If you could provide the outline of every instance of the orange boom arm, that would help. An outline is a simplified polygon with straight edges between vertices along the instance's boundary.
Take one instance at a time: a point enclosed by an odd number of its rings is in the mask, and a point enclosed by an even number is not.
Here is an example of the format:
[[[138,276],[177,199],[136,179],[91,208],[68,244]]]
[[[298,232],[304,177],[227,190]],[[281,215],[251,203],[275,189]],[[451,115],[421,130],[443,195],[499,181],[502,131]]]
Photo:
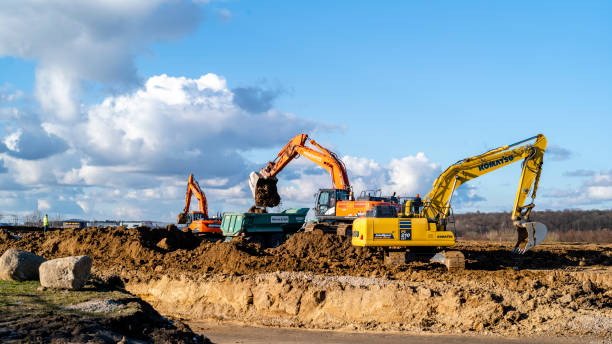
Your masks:
[[[199,210],[203,215],[204,218],[208,218],[208,213],[207,200],[204,194],[200,188],[198,182],[193,178],[193,174],[190,173],[188,181],[186,195],[186,201],[184,211],[185,213],[189,212],[191,200],[192,195],[194,195],[198,201],[199,205]]]
[[[259,172],[262,177],[267,178],[271,178],[276,176],[280,172],[295,158],[300,154],[322,167],[330,173],[334,187],[338,189],[350,189],[350,185],[347,172],[345,167],[341,160],[332,152],[321,146],[311,138],[308,142],[319,150],[308,147],[305,144],[308,138],[308,134],[299,134],[290,140],[287,144],[278,154],[274,161],[268,163],[266,167]]]

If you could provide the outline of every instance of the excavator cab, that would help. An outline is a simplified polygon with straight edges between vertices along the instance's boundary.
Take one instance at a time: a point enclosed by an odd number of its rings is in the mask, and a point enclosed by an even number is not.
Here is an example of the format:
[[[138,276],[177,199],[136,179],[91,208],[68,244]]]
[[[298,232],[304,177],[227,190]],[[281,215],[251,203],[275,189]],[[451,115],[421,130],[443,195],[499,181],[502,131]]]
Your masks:
[[[315,207],[315,211],[316,215],[330,215],[332,216],[336,214],[336,209],[335,209],[337,201],[346,201],[350,200],[350,191],[341,189],[320,189],[317,197],[317,201]]]

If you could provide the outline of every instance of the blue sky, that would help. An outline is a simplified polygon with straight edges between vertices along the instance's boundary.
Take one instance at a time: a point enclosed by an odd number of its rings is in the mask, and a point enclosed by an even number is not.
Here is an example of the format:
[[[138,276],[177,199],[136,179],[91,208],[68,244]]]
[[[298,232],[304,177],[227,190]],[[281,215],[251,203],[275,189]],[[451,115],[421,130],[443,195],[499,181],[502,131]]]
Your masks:
[[[555,1],[475,2],[355,2],[219,1],[202,2],[176,1],[135,1],[133,6],[95,0],[89,5],[74,5],[58,0],[42,5],[29,1],[0,6],[0,19],[37,24],[42,29],[0,30],[0,109],[18,109],[20,116],[3,115],[0,125],[6,152],[0,152],[7,170],[0,181],[8,190],[0,212],[25,213],[36,209],[83,217],[143,217],[166,220],[181,207],[181,182],[193,171],[210,189],[212,210],[240,210],[249,204],[246,173],[272,157],[293,134],[306,130],[321,143],[344,156],[352,157],[355,185],[425,193],[438,172],[461,158],[544,132],[550,142],[537,201],[538,209],[608,208],[612,207],[612,169],[608,158],[612,147],[608,133],[612,125],[612,3],[605,1],[575,2]],[[184,80],[162,79],[156,87],[187,83],[211,72],[226,83],[211,93],[199,94],[193,102],[171,109],[178,112],[204,100],[223,105],[197,119],[202,132],[181,136],[173,150],[162,128],[174,128],[173,116],[148,103],[133,95],[159,74]],[[510,209],[521,168],[518,164],[470,182],[455,205],[456,211],[494,211]],[[329,186],[329,178],[302,161],[285,171],[286,205],[311,206],[313,189]],[[25,146],[26,133],[44,131],[48,138],[39,148]],[[271,131],[261,135],[254,124],[262,113],[278,115],[264,121]],[[237,94],[252,94],[259,110],[240,105]],[[114,152],[109,136],[132,147]],[[106,98],[119,103],[127,97],[125,107],[102,105]],[[138,119],[154,139],[139,136]],[[70,137],[69,128],[84,130],[83,139]],[[24,150],[42,150],[24,159]],[[391,173],[404,167],[406,176]],[[39,172],[24,178],[29,168]],[[424,152],[425,160],[411,159]]]

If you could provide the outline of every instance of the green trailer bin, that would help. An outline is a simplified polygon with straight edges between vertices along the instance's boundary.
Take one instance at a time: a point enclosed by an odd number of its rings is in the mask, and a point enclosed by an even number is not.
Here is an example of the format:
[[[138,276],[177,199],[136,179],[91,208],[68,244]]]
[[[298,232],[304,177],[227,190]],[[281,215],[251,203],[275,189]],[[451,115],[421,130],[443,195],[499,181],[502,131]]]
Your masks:
[[[259,244],[263,247],[275,247],[280,245],[291,235],[301,229],[305,221],[309,208],[291,208],[278,213],[266,213],[262,214],[254,213],[241,213],[229,212],[223,214],[221,228],[224,236],[228,239],[243,235],[248,239]]]

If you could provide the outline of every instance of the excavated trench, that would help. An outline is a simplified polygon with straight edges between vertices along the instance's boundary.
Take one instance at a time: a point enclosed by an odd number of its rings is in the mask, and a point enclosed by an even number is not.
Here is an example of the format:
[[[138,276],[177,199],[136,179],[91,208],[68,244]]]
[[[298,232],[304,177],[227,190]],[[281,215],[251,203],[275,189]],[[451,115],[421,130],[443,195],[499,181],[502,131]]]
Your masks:
[[[353,247],[343,238],[318,232],[298,233],[280,247],[266,250],[244,241],[224,243],[199,243],[189,234],[174,230],[125,229],[121,228],[55,232],[43,236],[38,233],[25,233],[18,239],[0,232],[0,249],[15,247],[27,249],[48,258],[76,254],[88,254],[94,258],[94,272],[103,279],[119,276],[126,289],[148,301],[162,314],[189,320],[233,320],[257,325],[349,330],[402,331],[410,333],[465,333],[511,335],[580,335],[611,340],[612,318],[612,245],[574,244],[545,244],[520,258],[507,253],[512,243],[468,242],[458,246],[466,255],[468,270],[450,273],[441,266],[418,262],[399,267],[384,266],[381,252]]]

